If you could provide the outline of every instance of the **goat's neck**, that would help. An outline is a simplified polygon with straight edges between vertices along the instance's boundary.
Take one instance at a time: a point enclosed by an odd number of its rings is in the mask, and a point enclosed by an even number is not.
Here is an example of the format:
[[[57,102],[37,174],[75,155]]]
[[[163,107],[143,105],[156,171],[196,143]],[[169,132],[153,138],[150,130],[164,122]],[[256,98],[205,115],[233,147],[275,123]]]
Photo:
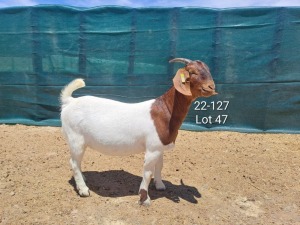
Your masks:
[[[169,129],[170,133],[175,132],[177,132],[182,124],[189,110],[190,106],[192,102],[192,98],[188,96],[186,96],[177,91],[173,86],[170,90],[169,90],[163,95],[161,97],[164,102],[170,113]]]
[[[177,91],[173,86],[171,89],[161,96],[156,99],[152,106],[151,113],[152,118],[154,121],[155,126],[160,139],[165,146],[175,141],[178,133],[178,130],[183,122],[188,112],[190,106],[194,98],[187,96],[185,96]]]

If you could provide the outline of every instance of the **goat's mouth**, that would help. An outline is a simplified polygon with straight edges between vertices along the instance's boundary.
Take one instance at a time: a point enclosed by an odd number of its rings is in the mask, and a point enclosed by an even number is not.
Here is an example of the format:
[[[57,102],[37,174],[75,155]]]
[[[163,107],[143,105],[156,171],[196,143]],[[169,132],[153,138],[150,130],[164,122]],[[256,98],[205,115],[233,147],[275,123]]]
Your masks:
[[[213,95],[217,95],[218,93],[214,90],[216,89],[208,89],[201,87],[200,92],[201,90],[201,94],[205,97],[208,97]]]

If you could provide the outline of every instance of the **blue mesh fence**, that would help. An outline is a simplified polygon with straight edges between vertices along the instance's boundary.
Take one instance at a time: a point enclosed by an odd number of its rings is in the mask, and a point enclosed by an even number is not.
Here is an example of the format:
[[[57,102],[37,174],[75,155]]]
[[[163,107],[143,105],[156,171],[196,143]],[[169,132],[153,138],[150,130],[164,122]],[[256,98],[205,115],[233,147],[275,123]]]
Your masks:
[[[175,57],[182,57],[202,60],[209,65],[216,84],[219,95],[206,99],[198,99],[192,106],[182,128],[193,130],[231,130],[251,132],[279,132],[300,133],[300,8],[259,8],[225,9],[221,10],[196,8],[145,8],[135,9],[119,7],[79,8],[56,6],[39,6],[35,7],[19,7],[0,9],[0,123],[59,126],[60,107],[58,99],[61,88],[70,81],[78,77],[85,78],[87,88],[76,91],[75,97],[88,94],[128,102],[137,102],[157,97],[171,87],[173,75],[181,65],[168,64],[168,60]]]

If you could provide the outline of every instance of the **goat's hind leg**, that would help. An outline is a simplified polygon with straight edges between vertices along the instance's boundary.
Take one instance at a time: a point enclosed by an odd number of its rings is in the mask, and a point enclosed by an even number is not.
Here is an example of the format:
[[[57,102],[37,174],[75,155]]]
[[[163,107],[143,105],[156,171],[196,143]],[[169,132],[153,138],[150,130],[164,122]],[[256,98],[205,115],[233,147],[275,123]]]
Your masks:
[[[70,162],[71,167],[73,171],[73,174],[76,185],[76,187],[80,196],[85,197],[89,196],[90,194],[89,189],[86,185],[85,181],[85,177],[83,175],[81,171],[81,164],[82,160],[85,150],[85,148],[83,140],[81,141],[78,140],[80,139],[79,137],[76,141],[70,142],[69,141],[71,157]]]

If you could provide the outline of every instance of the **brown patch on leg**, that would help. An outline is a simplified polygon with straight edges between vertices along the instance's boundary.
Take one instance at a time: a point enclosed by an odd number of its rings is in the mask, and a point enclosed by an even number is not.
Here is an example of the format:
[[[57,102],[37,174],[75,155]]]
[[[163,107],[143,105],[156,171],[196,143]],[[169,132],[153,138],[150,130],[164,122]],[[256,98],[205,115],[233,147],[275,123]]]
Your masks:
[[[142,189],[141,189],[139,193],[140,195],[140,204],[144,204],[142,203],[147,200],[148,195],[146,190]]]

